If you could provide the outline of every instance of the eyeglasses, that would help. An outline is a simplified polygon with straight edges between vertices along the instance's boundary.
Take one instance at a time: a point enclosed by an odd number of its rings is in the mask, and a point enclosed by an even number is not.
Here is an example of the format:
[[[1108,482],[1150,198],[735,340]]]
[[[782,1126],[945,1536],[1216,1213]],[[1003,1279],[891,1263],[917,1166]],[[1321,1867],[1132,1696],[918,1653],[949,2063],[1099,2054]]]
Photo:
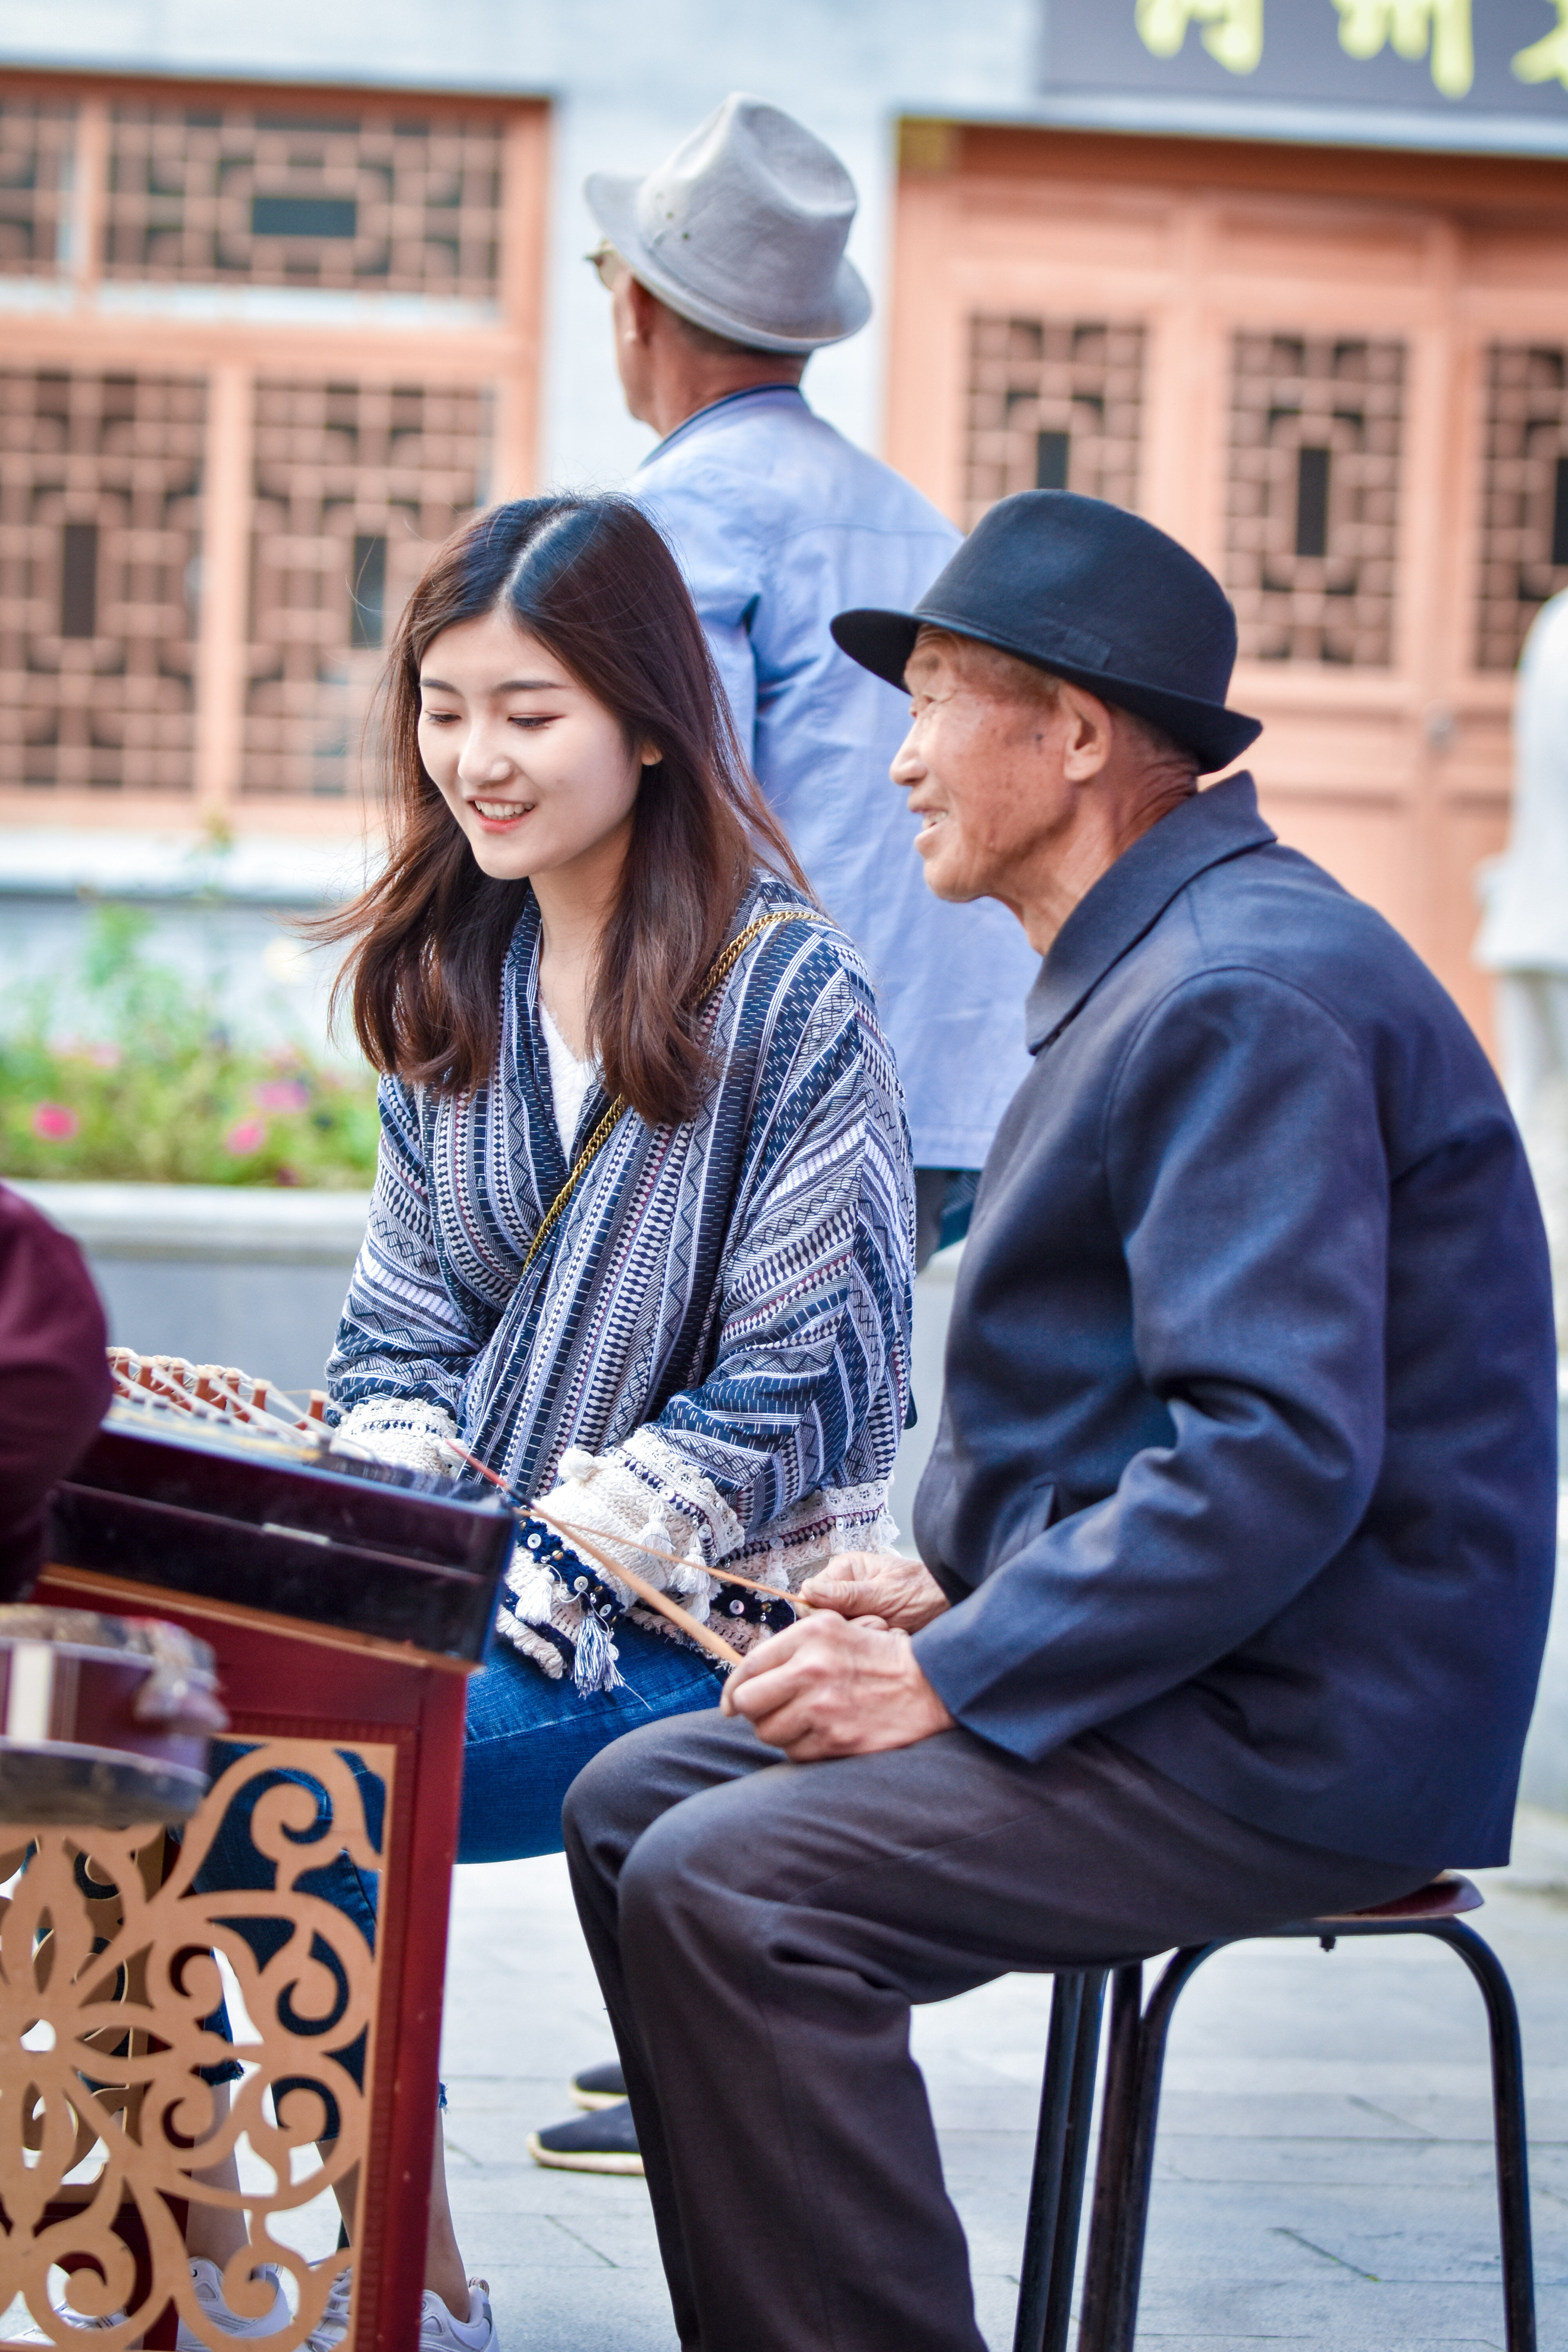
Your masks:
[[[607,291],[614,292],[619,276],[625,266],[619,254],[607,239],[603,240],[584,257]]]

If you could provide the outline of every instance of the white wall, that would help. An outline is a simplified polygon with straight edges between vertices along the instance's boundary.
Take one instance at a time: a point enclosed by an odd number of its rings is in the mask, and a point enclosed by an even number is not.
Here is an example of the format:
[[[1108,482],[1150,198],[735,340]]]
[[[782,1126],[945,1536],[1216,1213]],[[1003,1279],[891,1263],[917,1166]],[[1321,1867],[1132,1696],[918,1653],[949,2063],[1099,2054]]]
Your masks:
[[[1568,1814],[1568,1486],[1564,1485],[1560,1513],[1557,1588],[1534,1717],[1524,1756],[1521,1794],[1524,1801]]]
[[[862,194],[851,252],[881,303],[890,224],[894,123],[900,113],[1026,109],[1033,74],[1037,0],[271,0],[265,10],[237,7],[233,0],[6,0],[0,24],[0,57],[13,63],[503,90],[547,97],[554,102],[553,189],[545,345],[543,465],[546,482],[613,485],[637,464],[652,437],[624,415],[611,362],[604,293],[581,258],[596,236],[579,190],[588,171],[649,169],[731,89],[746,89],[796,113],[840,152]],[[882,406],[880,315],[858,339],[812,362],[807,390],[815,404],[863,445],[878,446]]]

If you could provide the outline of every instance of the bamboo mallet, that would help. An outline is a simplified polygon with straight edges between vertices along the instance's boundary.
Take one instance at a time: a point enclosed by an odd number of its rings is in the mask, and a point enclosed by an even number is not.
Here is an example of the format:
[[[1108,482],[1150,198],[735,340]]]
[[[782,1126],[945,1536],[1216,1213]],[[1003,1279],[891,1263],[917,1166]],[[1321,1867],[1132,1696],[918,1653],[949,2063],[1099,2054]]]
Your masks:
[[[556,1518],[537,1502],[528,1507],[531,1514],[555,1528],[608,1575],[629,1587],[646,1604],[675,1624],[700,1646],[730,1665],[742,1664],[742,1654],[636,1572],[607,1558],[590,1538]]]
[[[639,1552],[664,1564],[678,1567],[700,1566],[703,1574],[722,1584],[734,1584],[772,1601],[784,1600],[801,1610],[828,1606],[804,1592],[768,1585],[737,1572],[721,1564],[709,1565],[688,1560],[640,1542],[632,1547]],[[582,1532],[551,1514],[551,1523],[575,1543],[584,1541]]]
[[[647,1581],[609,1559],[585,1537],[573,1532],[536,1503],[521,1507],[567,1538],[605,1572],[626,1585],[649,1607],[673,1623],[705,1650],[731,1666],[741,1664],[741,1654]],[[451,1439],[443,1440],[446,1449],[468,1465],[511,1499],[511,1492],[505,1480]]]
[[[637,1597],[693,1637],[705,1649],[711,1649],[716,1658],[727,1658],[737,1666],[742,1654],[719,1634],[711,1634],[684,1608],[627,1569],[621,1569],[594,1548],[593,1539],[578,1528],[531,1503],[528,1509],[575,1547],[631,1588]],[[823,1601],[815,1601],[805,1592],[789,1592],[781,1585],[758,1585],[755,1576],[740,1576],[731,1569],[703,1567],[703,1576],[711,1576],[719,1585],[744,1585],[748,1592],[760,1592],[768,1601],[789,1601],[793,1609],[823,1609]],[[507,1483],[455,1441],[457,1437],[446,1437],[442,1442],[448,1451],[506,1494],[511,1494]],[[654,1543],[637,1543],[631,1549],[647,1553],[648,1559],[660,1559],[669,1570],[691,1567],[689,1559],[678,1559],[674,1552],[661,1552]]]

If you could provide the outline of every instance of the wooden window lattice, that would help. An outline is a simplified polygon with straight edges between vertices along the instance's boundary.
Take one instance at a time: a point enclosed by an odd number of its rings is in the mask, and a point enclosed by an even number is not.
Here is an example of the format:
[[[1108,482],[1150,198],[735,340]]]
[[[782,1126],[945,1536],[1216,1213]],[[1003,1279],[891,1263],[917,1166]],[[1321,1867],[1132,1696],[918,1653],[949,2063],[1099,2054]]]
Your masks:
[[[257,385],[250,635],[241,789],[247,796],[342,795],[354,784],[368,712],[397,616],[436,545],[487,496],[490,402],[477,389],[263,382]]]
[[[1512,670],[1529,628],[1544,600],[1568,587],[1568,348],[1495,344],[1488,354],[1486,436],[1482,491],[1482,539],[1478,604],[1477,663],[1482,670]]]
[[[1143,328],[1139,324],[981,315],[972,318],[965,496],[967,527],[972,527],[993,503],[1014,492],[1038,488],[1067,488],[1131,509],[1137,499],[1143,374]]]
[[[195,617],[205,407],[203,381],[165,376],[2,370],[0,379],[0,781],[8,785],[179,793],[192,786],[195,721]]]
[[[1237,611],[1243,658],[1384,667],[1393,661],[1405,347],[1400,341],[1243,332],[1235,338],[1226,531],[1226,583]]]
[[[240,105],[210,110],[142,104],[117,107],[112,119],[103,268],[106,278],[312,287],[488,299],[496,296],[501,194],[501,126],[496,121],[413,117],[367,110],[349,116],[283,115]]]
[[[53,274],[67,258],[77,119],[75,107],[8,98],[0,103],[0,274],[26,276]]]

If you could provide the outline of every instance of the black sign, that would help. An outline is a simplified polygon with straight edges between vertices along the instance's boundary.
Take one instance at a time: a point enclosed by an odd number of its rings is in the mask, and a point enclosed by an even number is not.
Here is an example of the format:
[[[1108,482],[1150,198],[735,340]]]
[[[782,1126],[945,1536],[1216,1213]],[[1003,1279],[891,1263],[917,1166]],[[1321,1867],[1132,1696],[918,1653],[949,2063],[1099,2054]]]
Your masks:
[[[1466,116],[1555,117],[1568,126],[1568,0],[1047,0],[1044,93],[1248,101],[1267,104]]]

